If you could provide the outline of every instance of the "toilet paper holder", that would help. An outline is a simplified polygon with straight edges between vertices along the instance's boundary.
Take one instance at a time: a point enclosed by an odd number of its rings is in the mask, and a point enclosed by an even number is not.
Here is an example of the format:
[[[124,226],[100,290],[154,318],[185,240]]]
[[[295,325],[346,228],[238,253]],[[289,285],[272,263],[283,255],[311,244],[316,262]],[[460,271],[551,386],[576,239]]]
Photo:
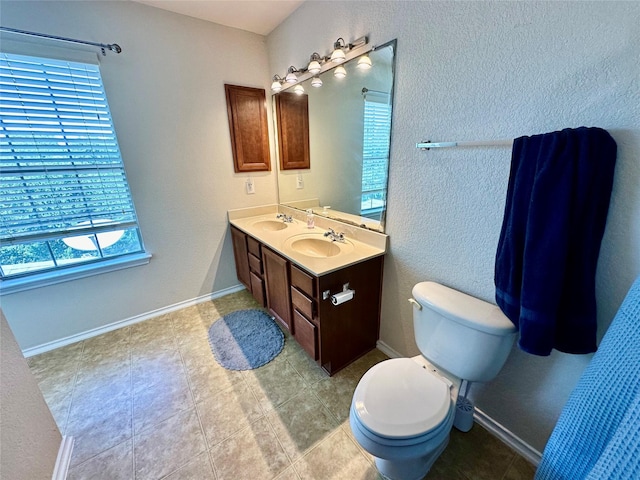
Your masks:
[[[342,292],[337,293],[332,295],[329,290],[322,291],[322,299],[324,300],[331,299],[332,304],[336,305],[340,305],[340,304],[350,300],[355,296],[355,290],[350,289],[350,285],[347,281],[343,286]]]

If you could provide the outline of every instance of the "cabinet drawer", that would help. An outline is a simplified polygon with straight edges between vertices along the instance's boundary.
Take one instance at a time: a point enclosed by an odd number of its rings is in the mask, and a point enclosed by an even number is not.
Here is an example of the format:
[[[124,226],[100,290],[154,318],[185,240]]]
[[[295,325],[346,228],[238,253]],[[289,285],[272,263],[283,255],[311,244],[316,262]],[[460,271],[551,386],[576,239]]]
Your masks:
[[[260,257],[258,257],[251,253],[248,254],[249,266],[251,271],[254,272],[259,275],[262,275],[263,271],[262,266],[262,261]]]
[[[305,294],[301,292],[293,285],[291,288],[291,299],[293,306],[303,314],[310,320],[314,318],[314,309],[313,307],[314,303],[312,299],[308,298]]]
[[[291,284],[296,287],[302,292],[303,292],[308,296],[312,298],[316,297],[314,277],[301,270],[294,265],[291,265]]]
[[[310,356],[314,360],[318,360],[317,349],[317,327],[311,323],[299,312],[294,307],[293,314],[293,328],[295,339],[300,345]]]
[[[252,237],[251,236],[247,236],[248,251],[258,258],[261,258],[261,246],[259,242]]]

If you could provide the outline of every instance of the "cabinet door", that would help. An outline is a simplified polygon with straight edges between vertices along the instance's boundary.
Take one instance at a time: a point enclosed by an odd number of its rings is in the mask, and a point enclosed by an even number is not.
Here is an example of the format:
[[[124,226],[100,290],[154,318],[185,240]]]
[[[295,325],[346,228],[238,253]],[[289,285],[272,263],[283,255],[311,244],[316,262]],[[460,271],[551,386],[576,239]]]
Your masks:
[[[251,292],[251,284],[247,245],[247,235],[241,231],[232,226],[231,227],[232,241],[234,253],[237,276],[239,281]]]
[[[300,95],[287,92],[282,92],[276,95],[276,101],[278,136],[280,164],[282,170],[297,169],[310,169],[309,141],[309,127],[308,98],[306,94]]]
[[[269,249],[263,247],[262,251],[267,307],[269,311],[282,325],[285,328],[293,333],[291,321],[291,304],[289,288],[289,264],[287,260]]]
[[[270,161],[265,90],[261,89],[225,84],[225,89],[235,172],[270,171]]]

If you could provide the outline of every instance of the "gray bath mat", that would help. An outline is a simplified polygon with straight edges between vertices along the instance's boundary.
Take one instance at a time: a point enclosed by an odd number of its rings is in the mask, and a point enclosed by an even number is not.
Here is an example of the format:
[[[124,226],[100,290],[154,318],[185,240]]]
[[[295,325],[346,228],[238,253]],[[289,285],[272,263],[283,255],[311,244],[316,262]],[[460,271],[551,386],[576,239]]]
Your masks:
[[[249,309],[232,312],[212,324],[209,330],[209,342],[215,358],[222,367],[232,370],[247,370],[259,367],[269,362],[279,354],[284,345],[284,335],[273,319],[262,310]]]

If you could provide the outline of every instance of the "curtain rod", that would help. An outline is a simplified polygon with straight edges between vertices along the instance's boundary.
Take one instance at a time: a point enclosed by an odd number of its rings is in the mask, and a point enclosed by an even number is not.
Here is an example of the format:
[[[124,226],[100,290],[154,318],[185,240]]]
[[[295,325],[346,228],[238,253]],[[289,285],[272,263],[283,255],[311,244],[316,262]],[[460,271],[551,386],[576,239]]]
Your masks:
[[[82,44],[98,47],[101,49],[103,56],[106,56],[106,50],[112,51],[118,54],[122,52],[122,48],[116,43],[110,44],[106,44],[86,41],[68,38],[45,34],[27,31],[6,27],[0,26],[0,31],[5,31],[11,33],[39,37],[61,41]]]
[[[509,147],[513,145],[513,140],[492,140],[488,141],[465,141],[443,142],[435,142],[417,143],[415,147],[424,150],[428,150],[432,148],[459,147],[467,147],[490,146],[509,146]]]

